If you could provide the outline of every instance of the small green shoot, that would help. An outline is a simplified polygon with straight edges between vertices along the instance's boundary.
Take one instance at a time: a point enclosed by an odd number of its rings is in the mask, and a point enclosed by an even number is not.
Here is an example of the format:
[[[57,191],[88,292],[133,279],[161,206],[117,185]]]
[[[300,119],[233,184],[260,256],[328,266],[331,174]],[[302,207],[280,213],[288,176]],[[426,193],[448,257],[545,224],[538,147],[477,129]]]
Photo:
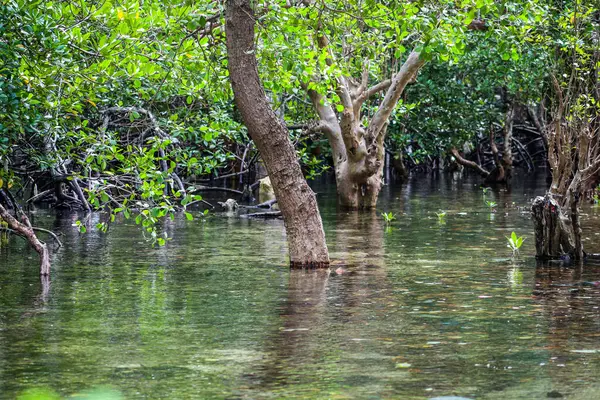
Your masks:
[[[381,214],[386,224],[388,225],[392,223],[392,221],[396,220],[396,219],[395,215],[391,212],[382,212]]]
[[[513,230],[510,237],[506,237],[508,242],[507,247],[511,249],[513,253],[513,257],[514,256],[518,255],[520,247],[522,246],[524,239],[523,237],[518,237],[516,233]]]
[[[484,197],[488,194],[491,189],[492,188],[487,187],[483,187],[482,190],[482,192]]]
[[[493,201],[487,201],[486,199],[485,203],[490,209],[494,209],[497,205],[497,203]]]
[[[78,228],[79,232],[83,234],[87,232],[87,228],[84,223],[81,222],[83,221],[78,220],[71,226],[75,226]]]
[[[445,218],[447,214],[447,212],[442,210],[438,210],[440,211],[435,213],[438,218],[438,223],[442,224],[445,223]]]

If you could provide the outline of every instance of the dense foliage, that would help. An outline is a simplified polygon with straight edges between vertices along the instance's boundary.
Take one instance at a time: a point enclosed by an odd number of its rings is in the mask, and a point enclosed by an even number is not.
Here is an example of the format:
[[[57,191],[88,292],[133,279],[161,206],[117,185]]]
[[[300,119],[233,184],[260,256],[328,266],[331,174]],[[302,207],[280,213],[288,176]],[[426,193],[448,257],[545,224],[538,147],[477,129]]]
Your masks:
[[[109,209],[113,215],[137,216],[137,222],[146,225],[155,242],[165,242],[157,237],[154,222],[199,201],[199,185],[216,176],[247,173],[257,156],[233,105],[228,79],[223,23],[224,4],[219,2],[86,0],[81,2],[4,0],[0,6],[0,187],[29,199],[46,200],[57,206],[85,209]],[[290,0],[256,4],[259,71],[274,109],[289,127],[307,176],[314,177],[331,166],[330,149],[324,137],[315,130],[315,111],[306,90],[316,90],[337,114],[345,110],[336,87],[340,75],[377,85],[398,70],[410,51],[418,51],[428,62],[400,101],[391,118],[385,146],[395,154],[407,153],[414,164],[446,156],[450,148],[478,144],[493,123],[501,125],[507,102],[519,104],[551,114],[552,90],[551,75],[568,85],[572,68],[588,68],[588,84],[597,86],[597,47],[598,8],[593,1],[499,1],[486,0],[318,2]],[[362,106],[365,125],[376,111],[384,94],[375,95]],[[592,114],[597,111],[598,94],[582,93],[578,104]],[[235,183],[251,184],[253,179],[236,179]]]

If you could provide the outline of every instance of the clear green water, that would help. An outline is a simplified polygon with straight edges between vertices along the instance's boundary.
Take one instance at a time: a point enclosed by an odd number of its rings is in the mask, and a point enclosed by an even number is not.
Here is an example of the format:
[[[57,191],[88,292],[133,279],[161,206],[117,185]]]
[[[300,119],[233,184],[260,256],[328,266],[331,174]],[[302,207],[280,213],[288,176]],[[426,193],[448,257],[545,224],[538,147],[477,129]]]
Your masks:
[[[149,249],[135,225],[112,225],[108,234],[93,232],[80,236],[71,224],[78,217],[39,213],[34,224],[64,231],[65,247],[54,253],[52,283],[45,290],[37,275],[37,259],[24,242],[15,237],[0,250],[0,398],[11,399],[35,390],[68,398],[96,391],[96,398],[199,399],[311,398],[418,399],[453,395],[481,399],[544,399],[553,390],[570,399],[597,399],[600,388],[600,287],[578,285],[584,281],[600,281],[600,267],[589,265],[586,269],[536,266],[528,207],[531,197],[545,191],[541,180],[531,177],[511,190],[488,193],[487,198],[498,203],[497,212],[491,214],[475,181],[420,177],[404,187],[385,187],[379,211],[393,211],[399,219],[386,229],[379,213],[348,213],[336,211],[333,189],[317,186],[332,259],[336,262],[329,273],[288,271],[283,225],[278,221],[256,221],[216,215],[204,221],[170,220],[165,227],[173,238],[164,249]],[[599,252],[600,208],[586,207],[584,224],[587,250]],[[513,230],[526,237],[519,263],[511,263],[505,237]],[[434,211],[447,210],[446,220],[440,223]]]

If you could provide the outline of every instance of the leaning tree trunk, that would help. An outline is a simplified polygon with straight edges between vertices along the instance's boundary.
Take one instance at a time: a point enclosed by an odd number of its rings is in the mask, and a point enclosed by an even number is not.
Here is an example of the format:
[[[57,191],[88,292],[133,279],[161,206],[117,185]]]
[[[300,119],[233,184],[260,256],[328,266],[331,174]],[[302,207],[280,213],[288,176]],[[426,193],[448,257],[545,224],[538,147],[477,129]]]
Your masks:
[[[27,217],[23,213],[24,219],[24,223],[20,222],[14,217],[0,204],[0,219],[5,221],[8,225],[8,227],[19,235],[27,239],[31,245],[40,256],[40,275],[47,276],[50,274],[50,259],[48,250],[46,244],[42,243],[37,237],[34,231],[29,224]]]
[[[228,0],[226,11],[226,37],[228,56],[228,65],[235,101],[243,120],[265,163],[285,224],[289,249],[291,267],[328,267],[329,259],[322,223],[315,196],[302,174],[295,150],[291,142],[286,128],[272,110],[259,78],[254,43],[254,31],[255,19],[250,0]]]

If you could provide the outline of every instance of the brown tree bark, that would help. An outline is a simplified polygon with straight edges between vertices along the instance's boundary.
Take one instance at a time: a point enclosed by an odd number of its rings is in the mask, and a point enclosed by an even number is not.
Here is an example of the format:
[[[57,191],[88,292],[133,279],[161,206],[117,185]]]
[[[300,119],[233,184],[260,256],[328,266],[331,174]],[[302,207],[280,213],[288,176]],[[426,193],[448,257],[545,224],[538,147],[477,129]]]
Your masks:
[[[38,239],[26,216],[23,214],[24,222],[20,222],[14,217],[0,204],[0,219],[5,221],[10,229],[14,231],[19,235],[27,239],[31,245],[40,256],[40,275],[47,276],[50,274],[50,262],[49,253],[46,245]]]
[[[290,141],[287,129],[273,111],[268,101],[258,74],[257,62],[255,54],[254,37],[255,16],[249,0],[227,0],[225,28],[228,56],[228,66],[236,104],[244,122],[262,157],[268,171],[285,224],[290,257],[291,268],[314,267],[329,267],[329,258],[322,223],[314,192],[309,187],[303,175],[293,146]]]

